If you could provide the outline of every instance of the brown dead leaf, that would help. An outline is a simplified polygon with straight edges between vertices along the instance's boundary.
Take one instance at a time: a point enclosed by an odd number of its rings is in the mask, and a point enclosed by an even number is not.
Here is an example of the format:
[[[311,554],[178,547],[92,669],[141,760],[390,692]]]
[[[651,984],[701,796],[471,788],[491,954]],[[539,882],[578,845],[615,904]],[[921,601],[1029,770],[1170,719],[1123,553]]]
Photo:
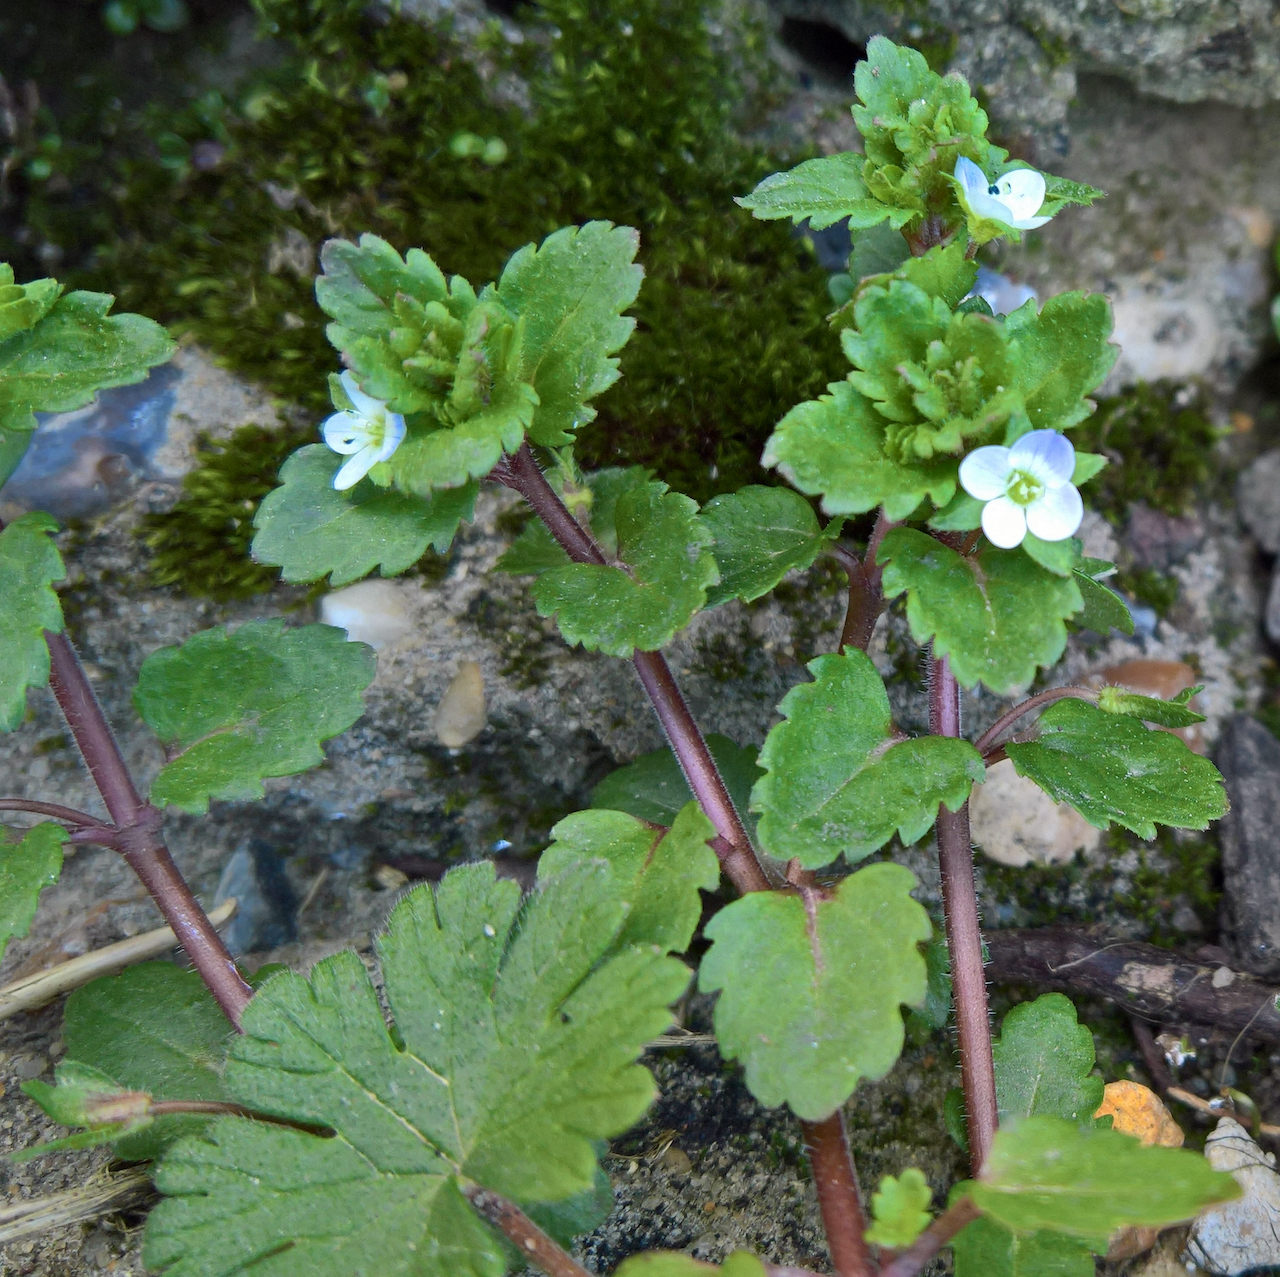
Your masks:
[[[1184,1141],[1184,1134],[1161,1099],[1152,1089],[1135,1082],[1123,1080],[1106,1084],[1104,1091],[1104,1100],[1094,1116],[1099,1117],[1109,1114],[1113,1117],[1113,1129],[1135,1137],[1145,1146],[1157,1145],[1174,1148],[1181,1147]]]

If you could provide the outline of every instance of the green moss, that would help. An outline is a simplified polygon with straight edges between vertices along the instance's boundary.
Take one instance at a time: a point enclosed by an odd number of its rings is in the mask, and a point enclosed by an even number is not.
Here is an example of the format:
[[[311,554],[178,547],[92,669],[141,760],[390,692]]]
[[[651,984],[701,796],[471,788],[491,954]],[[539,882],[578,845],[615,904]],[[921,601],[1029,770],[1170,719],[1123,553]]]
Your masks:
[[[145,515],[141,532],[154,553],[149,568],[152,585],[179,586],[191,594],[222,600],[247,597],[270,588],[278,578],[279,570],[258,565],[248,557],[253,534],[253,518],[261,499],[276,485],[276,475],[285,458],[310,437],[310,430],[265,428],[250,424],[235,431],[224,443],[201,436],[198,443],[199,462],[184,479],[182,496],[169,511]]]
[[[1117,901],[1127,914],[1147,927],[1147,938],[1153,943],[1171,947],[1185,940],[1185,936],[1169,927],[1169,921],[1180,900],[1188,901],[1209,933],[1215,932],[1220,894],[1220,849],[1212,838],[1177,833],[1165,827],[1158,827],[1156,840],[1151,844],[1129,840],[1138,850],[1139,866],[1132,876],[1132,890]]]
[[[1114,585],[1126,595],[1154,609],[1159,616],[1165,616],[1177,600],[1179,587],[1176,579],[1155,569],[1143,569],[1130,571],[1121,570],[1115,574]]]
[[[1116,525],[1123,521],[1131,504],[1139,501],[1171,515],[1183,514],[1197,487],[1211,477],[1213,448],[1221,434],[1207,418],[1202,394],[1165,382],[1139,384],[1114,397],[1100,400],[1095,414],[1071,432],[1077,450],[1103,453],[1112,463],[1085,487],[1085,501]]]

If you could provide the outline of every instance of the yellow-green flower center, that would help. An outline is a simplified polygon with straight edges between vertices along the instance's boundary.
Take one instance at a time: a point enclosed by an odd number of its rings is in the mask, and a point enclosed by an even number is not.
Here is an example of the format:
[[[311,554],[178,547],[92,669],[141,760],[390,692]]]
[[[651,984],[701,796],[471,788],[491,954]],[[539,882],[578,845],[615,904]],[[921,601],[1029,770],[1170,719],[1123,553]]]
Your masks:
[[[1025,471],[1015,470],[1011,475],[1005,494],[1018,506],[1029,506],[1044,494],[1045,486],[1042,481]]]

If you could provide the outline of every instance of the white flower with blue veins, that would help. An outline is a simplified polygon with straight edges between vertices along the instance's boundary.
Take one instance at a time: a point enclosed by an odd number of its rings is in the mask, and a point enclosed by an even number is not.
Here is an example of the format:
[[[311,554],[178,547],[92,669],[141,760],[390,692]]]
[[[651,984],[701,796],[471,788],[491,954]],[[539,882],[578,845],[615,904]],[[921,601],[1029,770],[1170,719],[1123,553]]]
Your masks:
[[[956,160],[954,176],[961,188],[963,201],[968,211],[977,216],[998,221],[1017,230],[1037,229],[1051,220],[1052,215],[1037,216],[1045,200],[1046,184],[1043,174],[1031,168],[1012,169],[991,183],[979,166],[963,156]]]
[[[328,417],[322,428],[324,441],[330,449],[349,458],[338,471],[333,480],[333,487],[339,491],[350,489],[370,472],[373,466],[390,458],[405,437],[406,428],[403,416],[388,411],[386,402],[375,399],[361,391],[352,373],[345,370],[338,379],[352,407]]]
[[[1053,430],[1035,430],[1024,435],[1010,447],[983,446],[966,456],[959,467],[960,484],[969,495],[985,503],[981,517],[982,530],[992,545],[1009,550],[1020,545],[1028,532],[1043,541],[1054,542],[1073,536],[1083,519],[1083,503],[1077,488],[1070,482],[1075,468],[1075,451],[1069,440]]]

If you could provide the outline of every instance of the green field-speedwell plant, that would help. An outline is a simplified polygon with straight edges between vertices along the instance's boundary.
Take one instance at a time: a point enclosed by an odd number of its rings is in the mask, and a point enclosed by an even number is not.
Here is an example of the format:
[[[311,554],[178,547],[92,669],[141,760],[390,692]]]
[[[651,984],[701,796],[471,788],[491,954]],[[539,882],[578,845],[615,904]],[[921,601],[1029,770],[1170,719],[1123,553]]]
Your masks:
[[[69,841],[113,848],[134,868],[183,943],[194,969],[154,963],[84,988],[70,1000],[57,1083],[26,1086],[77,1147],[111,1141],[122,1158],[152,1160],[161,1200],[146,1225],[145,1262],[177,1275],[495,1277],[526,1264],[557,1277],[585,1277],[566,1247],[608,1215],[612,1199],[599,1154],[646,1112],[656,1088],[638,1059],[695,977],[685,961],[708,892],[727,879],[736,896],[706,923],[697,986],[715,995],[714,1036],[761,1104],[788,1107],[802,1127],[835,1271],[842,1277],[910,1277],[949,1245],[959,1277],[1088,1277],[1116,1228],[1183,1221],[1237,1189],[1195,1152],[1145,1146],[1094,1118],[1101,1096],[1089,1033],[1058,994],[1018,1008],[991,1043],[967,814],[970,792],[999,758],[1100,828],[1204,827],[1226,807],[1220,775],[1166,728],[1199,721],[1186,700],[1155,701],[1114,688],[1055,687],[1023,701],[972,742],[960,730],[960,687],[1012,693],[1062,656],[1069,628],[1132,628],[1124,602],[1101,582],[1111,565],[1081,556],[1082,489],[1105,463],[1070,442],[1115,358],[1106,299],[1070,292],[998,317],[973,292],[978,246],[1027,231],[1099,193],[1008,160],[963,79],[933,74],[920,54],[876,38],[855,76],[864,153],[817,158],[766,180],[739,202],[759,217],[849,223],[856,238],[844,303],[831,319],[850,372],[779,421],[762,458],[791,486],[751,486],[699,506],[640,467],[581,474],[573,460],[574,437],[616,378],[641,280],[636,231],[597,220],[522,249],[482,288],[371,235],[327,244],[315,293],[337,355],[321,439],[293,453],[258,514],[254,556],[295,583],[395,574],[449,545],[485,482],[513,488],[536,515],[498,566],[534,578],[534,599],[570,643],[632,661],[665,731],[689,801],[654,805],[654,759],[614,774],[601,805],[561,821],[527,894],[480,862],[406,893],[377,941],[382,997],[355,952],[251,981],[240,972],[174,866],[163,840],[163,810],[262,797],[262,780],[306,771],[360,714],[375,655],[334,628],[267,621],[209,630],[147,658],[132,695],[169,758],[144,796],[134,785],[63,626],[53,519],[28,513],[0,532],[0,727],[21,728],[28,688],[50,685],[110,814],[105,820],[55,804],[6,798],[0,808],[46,817],[0,848],[0,942],[25,931]],[[823,555],[847,570],[850,603],[840,643],[786,697],[762,751],[747,813],[738,808],[660,650],[703,609],[760,598]],[[172,346],[158,325],[45,279],[22,285],[0,279],[0,479],[18,464],[40,412],[67,411],[169,359]],[[841,1110],[859,1083],[891,1071],[904,1044],[904,1006],[955,1016],[972,1175],[935,1219],[924,1175],[909,1167],[861,1197]],[[929,650],[929,735],[903,734],[866,648],[886,601],[902,597],[913,638]],[[906,867],[856,864],[897,837],[912,844],[936,831],[950,967],[927,974],[931,925]],[[623,1263],[622,1277],[692,1277],[715,1270],[680,1253],[645,1253]],[[178,1071],[129,1028],[161,1016],[184,1042]],[[732,1277],[779,1274],[770,1257],[736,1253],[722,1267]]]

